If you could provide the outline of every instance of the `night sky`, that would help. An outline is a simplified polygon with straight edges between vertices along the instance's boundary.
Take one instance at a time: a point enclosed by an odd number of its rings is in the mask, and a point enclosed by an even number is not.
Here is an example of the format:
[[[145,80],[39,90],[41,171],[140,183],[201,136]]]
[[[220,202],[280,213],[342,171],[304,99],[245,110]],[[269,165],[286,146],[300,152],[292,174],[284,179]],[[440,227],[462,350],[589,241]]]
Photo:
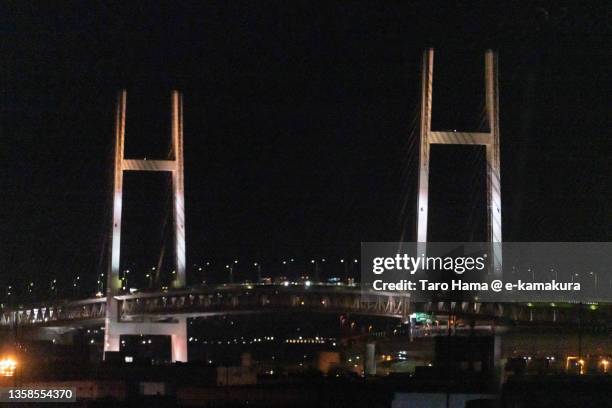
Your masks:
[[[551,1],[523,7],[488,8],[407,2],[368,4],[341,2],[236,2],[154,3],[61,2],[33,5],[28,2],[2,2],[0,24],[1,157],[0,284],[70,279],[77,273],[92,282],[105,265],[110,217],[114,106],[117,89],[128,88],[126,154],[131,157],[166,158],[169,142],[169,92],[174,86],[184,91],[187,254],[190,267],[210,259],[220,265],[232,258],[271,264],[290,258],[359,256],[359,242],[413,240],[416,178],[419,70],[422,49],[436,47],[433,128],[483,131],[483,51],[490,46],[500,51],[503,232],[505,241],[611,241],[611,175],[609,27],[605,3],[585,2],[590,7],[562,7]],[[485,222],[484,153],[477,148],[439,147],[432,151],[430,234],[432,240],[482,240]],[[122,265],[140,271],[156,264],[165,236],[162,226],[169,210],[169,180],[160,174],[127,175],[125,179]]]

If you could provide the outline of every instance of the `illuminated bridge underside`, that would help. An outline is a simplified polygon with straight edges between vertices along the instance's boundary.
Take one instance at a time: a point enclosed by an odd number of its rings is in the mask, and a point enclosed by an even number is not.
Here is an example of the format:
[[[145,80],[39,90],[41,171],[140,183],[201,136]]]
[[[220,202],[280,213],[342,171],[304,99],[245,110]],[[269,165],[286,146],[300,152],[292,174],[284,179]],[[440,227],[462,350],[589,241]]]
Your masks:
[[[342,286],[289,287],[272,285],[235,285],[150,293],[142,293],[116,296],[120,312],[120,321],[162,321],[180,317],[249,313],[274,313],[286,311],[300,311],[316,313],[347,313],[405,319],[415,311],[431,313],[437,315],[453,314],[466,319],[491,319],[501,322],[547,322],[572,323],[577,321],[576,308],[559,307],[530,307],[524,304],[481,303],[469,301],[447,302],[427,302],[411,303],[409,296],[387,292],[362,293],[358,288]],[[9,327],[15,324],[22,326],[77,326],[98,323],[105,317],[105,298],[93,298],[79,301],[45,304],[17,310],[3,310],[0,316],[0,326]]]

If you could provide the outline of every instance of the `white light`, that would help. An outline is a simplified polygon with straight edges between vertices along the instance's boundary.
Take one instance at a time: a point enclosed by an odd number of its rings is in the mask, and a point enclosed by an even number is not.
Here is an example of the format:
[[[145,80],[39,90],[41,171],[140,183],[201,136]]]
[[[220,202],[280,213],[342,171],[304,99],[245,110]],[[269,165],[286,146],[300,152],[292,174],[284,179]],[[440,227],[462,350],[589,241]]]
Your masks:
[[[308,280],[304,282],[305,286],[307,286],[307,287],[311,286],[312,282]]]
[[[131,356],[125,356],[124,361],[127,363],[132,363],[133,361],[133,357]]]

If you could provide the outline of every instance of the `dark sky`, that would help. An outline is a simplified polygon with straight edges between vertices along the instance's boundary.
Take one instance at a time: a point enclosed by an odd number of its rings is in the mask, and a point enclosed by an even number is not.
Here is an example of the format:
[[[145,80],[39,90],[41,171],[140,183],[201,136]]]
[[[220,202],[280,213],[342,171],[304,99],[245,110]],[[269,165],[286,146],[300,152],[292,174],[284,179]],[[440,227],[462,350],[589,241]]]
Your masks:
[[[482,53],[488,46],[500,50],[503,230],[505,241],[607,241],[612,239],[610,174],[610,33],[605,3],[588,2],[589,7],[561,7],[555,2],[534,2],[531,6],[491,8],[412,2],[218,2],[121,3],[79,2],[3,2],[0,23],[2,141],[0,281],[67,279],[78,273],[90,280],[104,268],[105,242],[109,230],[114,101],[117,89],[128,88],[127,154],[136,157],[165,157],[169,140],[169,90],[176,86],[184,91],[187,241],[189,265],[211,259],[221,264],[227,259],[278,261],[287,258],[357,256],[360,241],[413,240],[417,152],[414,127],[418,120],[420,54],[427,45],[436,47],[433,126],[438,129],[478,130],[482,128]],[[432,152],[430,231],[431,240],[462,241],[484,238],[484,156],[477,148],[439,147]],[[129,175],[126,179],[122,264],[140,270],[156,263],[164,236],[161,225],[167,212],[168,181],[162,175]]]

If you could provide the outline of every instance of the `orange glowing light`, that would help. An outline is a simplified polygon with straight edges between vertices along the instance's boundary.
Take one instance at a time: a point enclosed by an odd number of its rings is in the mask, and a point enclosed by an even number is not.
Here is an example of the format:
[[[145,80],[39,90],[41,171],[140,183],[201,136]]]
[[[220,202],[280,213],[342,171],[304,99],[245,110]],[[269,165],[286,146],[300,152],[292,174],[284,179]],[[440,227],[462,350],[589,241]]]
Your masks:
[[[17,362],[12,358],[8,357],[0,360],[0,376],[6,377],[10,377],[14,376],[16,370],[17,364]]]
[[[579,371],[579,374],[583,375],[585,372],[585,360],[581,358],[579,358],[575,356],[568,356],[566,360],[566,370],[570,370],[571,367],[578,367]]]
[[[582,359],[578,360],[578,361],[580,369],[580,374],[583,375],[584,373],[584,369],[585,361]]]

